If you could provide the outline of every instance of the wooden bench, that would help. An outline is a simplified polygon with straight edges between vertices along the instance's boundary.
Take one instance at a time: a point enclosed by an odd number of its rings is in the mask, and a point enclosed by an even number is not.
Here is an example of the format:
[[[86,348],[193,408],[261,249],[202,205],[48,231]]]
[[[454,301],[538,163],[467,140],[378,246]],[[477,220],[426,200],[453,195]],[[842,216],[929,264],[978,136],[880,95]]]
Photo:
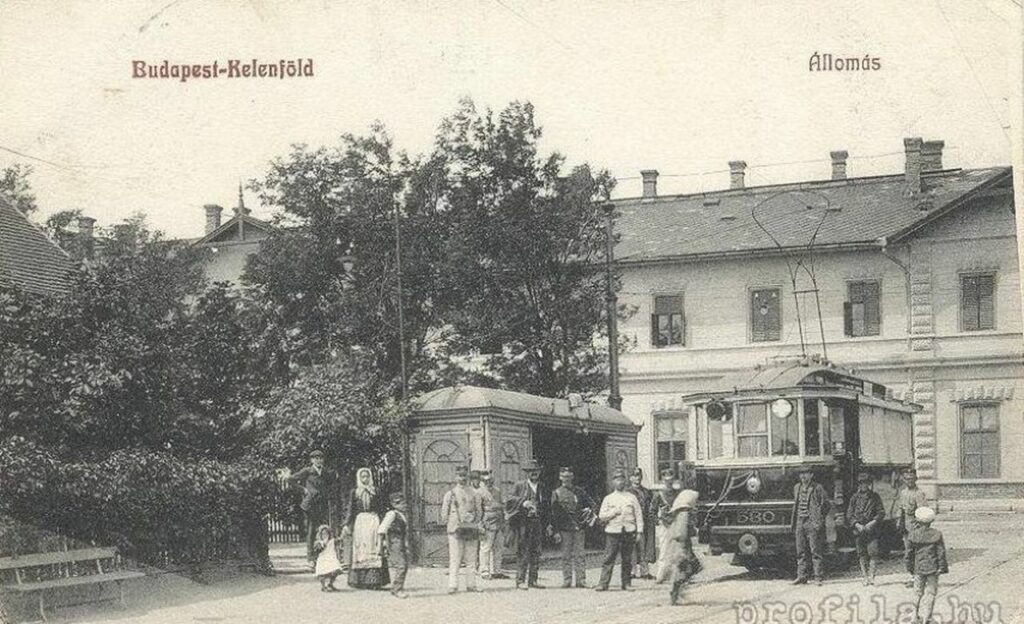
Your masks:
[[[124,581],[144,576],[142,572],[120,569],[120,559],[115,548],[88,548],[74,550],[28,554],[15,557],[0,558],[0,574],[9,578],[13,569],[15,583],[0,581],[0,591],[28,594],[37,591],[39,611],[42,620],[46,622],[45,602],[44,598],[47,591],[61,588],[113,582],[118,585],[120,606],[125,607]]]

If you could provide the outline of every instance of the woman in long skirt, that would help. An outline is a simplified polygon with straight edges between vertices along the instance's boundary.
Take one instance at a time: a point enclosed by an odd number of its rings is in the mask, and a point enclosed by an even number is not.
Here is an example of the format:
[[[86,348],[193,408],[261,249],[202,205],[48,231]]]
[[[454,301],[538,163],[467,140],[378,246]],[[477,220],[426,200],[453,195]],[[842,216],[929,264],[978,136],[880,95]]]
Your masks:
[[[356,487],[351,491],[345,528],[350,544],[348,551],[349,566],[348,585],[354,588],[380,589],[389,582],[386,560],[380,555],[378,529],[381,517],[385,510],[384,497],[374,488],[371,470],[365,467],[359,469],[356,474]]]

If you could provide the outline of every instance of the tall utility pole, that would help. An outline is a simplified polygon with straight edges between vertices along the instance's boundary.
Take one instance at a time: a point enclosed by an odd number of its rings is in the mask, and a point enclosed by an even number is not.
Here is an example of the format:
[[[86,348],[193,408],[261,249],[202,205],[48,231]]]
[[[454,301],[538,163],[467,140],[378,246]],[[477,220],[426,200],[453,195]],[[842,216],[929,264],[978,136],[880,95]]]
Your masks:
[[[408,394],[408,386],[405,351],[403,299],[401,254],[401,204],[396,200],[394,210],[397,305],[397,317],[399,344],[400,374],[400,389],[403,408],[407,405]],[[410,437],[408,416],[402,422],[400,441],[401,448],[402,492],[408,504],[412,505],[412,491],[410,475],[411,466],[410,449]],[[411,544],[414,551],[412,555],[416,554],[417,544]]]
[[[617,311],[617,297],[615,293],[613,278],[614,250],[614,230],[613,226],[615,207],[611,201],[606,201],[603,206],[606,219],[606,290],[607,320],[609,359],[609,388],[608,405],[614,409],[621,410],[622,400],[619,387]]]

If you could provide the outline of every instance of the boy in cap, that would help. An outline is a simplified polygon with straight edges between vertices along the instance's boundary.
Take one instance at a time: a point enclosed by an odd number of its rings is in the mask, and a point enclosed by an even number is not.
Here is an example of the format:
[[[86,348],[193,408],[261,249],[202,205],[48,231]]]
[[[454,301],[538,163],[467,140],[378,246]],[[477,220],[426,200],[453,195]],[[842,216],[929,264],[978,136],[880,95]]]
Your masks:
[[[936,513],[929,507],[918,507],[915,512],[917,527],[910,532],[907,539],[907,547],[905,558],[907,570],[914,576],[914,587],[917,598],[917,622],[927,624],[931,617],[938,586],[938,576],[949,572],[942,532],[930,527]]]
[[[400,492],[394,492],[389,497],[391,508],[385,515],[377,530],[380,537],[380,555],[387,560],[390,569],[391,587],[391,594],[399,598],[407,598],[408,594],[404,590],[404,584],[408,569],[409,552],[407,507],[404,495]]]
[[[504,503],[501,492],[493,483],[493,476],[490,470],[485,470],[480,473],[481,484],[476,490],[482,501],[484,509],[480,553],[480,566],[482,579],[507,579],[501,568],[504,545],[505,515]]]
[[[849,501],[846,514],[846,525],[853,531],[861,569],[865,585],[873,585],[877,567],[879,531],[882,521],[885,515],[884,506],[879,495],[871,489],[871,476],[862,472],[858,477],[858,488]]]
[[[580,488],[573,484],[574,474],[571,467],[562,467],[559,474],[561,485],[552,493],[551,506],[551,529],[557,532],[557,538],[561,543],[563,581],[562,588],[570,588],[573,584],[573,577],[575,572],[575,587],[586,588],[586,567],[584,547],[586,524],[582,521],[588,510],[592,513],[594,504],[591,498]]]

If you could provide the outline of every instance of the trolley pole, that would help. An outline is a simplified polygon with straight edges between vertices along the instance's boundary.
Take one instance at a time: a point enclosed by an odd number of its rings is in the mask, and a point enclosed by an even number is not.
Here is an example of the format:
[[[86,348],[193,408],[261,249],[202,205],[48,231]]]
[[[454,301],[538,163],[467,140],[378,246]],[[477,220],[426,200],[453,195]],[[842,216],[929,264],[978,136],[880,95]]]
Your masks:
[[[621,410],[622,400],[619,385],[617,309],[617,297],[615,293],[613,280],[614,248],[614,203],[608,201],[603,204],[606,220],[605,228],[606,238],[606,306],[609,358],[609,388],[608,405],[614,409]]]

